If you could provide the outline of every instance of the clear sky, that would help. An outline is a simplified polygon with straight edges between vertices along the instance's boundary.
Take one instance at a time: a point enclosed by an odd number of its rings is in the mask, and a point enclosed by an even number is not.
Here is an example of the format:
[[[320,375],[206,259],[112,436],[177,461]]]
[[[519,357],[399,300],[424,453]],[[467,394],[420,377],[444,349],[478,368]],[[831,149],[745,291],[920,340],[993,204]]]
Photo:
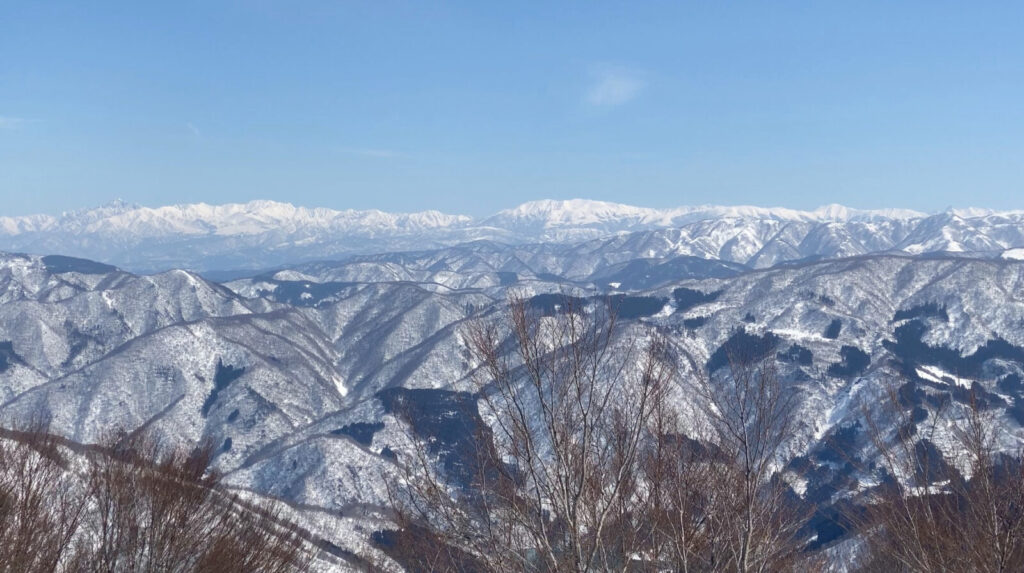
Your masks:
[[[48,2],[1,0],[0,13],[0,216],[99,206],[116,197],[150,206],[187,202],[223,203],[265,198],[312,206],[410,211],[429,208],[480,215],[532,199],[583,197],[657,207],[704,203],[776,205],[804,208],[835,202],[855,207],[908,207],[931,211],[951,206],[1024,207],[1024,2],[490,2],[330,2],[304,1]]]

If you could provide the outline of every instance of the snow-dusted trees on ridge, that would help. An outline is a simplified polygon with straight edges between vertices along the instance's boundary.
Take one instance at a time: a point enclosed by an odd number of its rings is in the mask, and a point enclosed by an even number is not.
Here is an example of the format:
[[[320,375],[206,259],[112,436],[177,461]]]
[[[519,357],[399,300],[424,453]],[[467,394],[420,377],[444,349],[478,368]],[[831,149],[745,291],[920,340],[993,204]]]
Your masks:
[[[465,428],[475,434],[470,452],[460,452],[471,479],[456,479],[450,469],[439,468],[426,442],[398,459],[406,473],[390,489],[400,531],[392,541],[391,554],[411,570],[492,571],[783,571],[794,567],[800,556],[796,532],[804,522],[777,473],[777,458],[789,434],[791,400],[764,356],[733,357],[729,376],[680,376],[681,355],[668,338],[656,332],[618,323],[614,308],[585,304],[568,296],[552,310],[535,308],[528,299],[513,297],[504,318],[474,322],[464,334],[478,365],[477,390],[482,422]],[[684,414],[679,403],[681,397],[696,406]]]

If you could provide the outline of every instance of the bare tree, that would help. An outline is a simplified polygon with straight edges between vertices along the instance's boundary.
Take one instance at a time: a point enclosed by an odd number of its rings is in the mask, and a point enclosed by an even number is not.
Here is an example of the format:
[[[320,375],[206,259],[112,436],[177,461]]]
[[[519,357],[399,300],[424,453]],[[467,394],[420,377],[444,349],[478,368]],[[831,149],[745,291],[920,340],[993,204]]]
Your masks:
[[[80,446],[50,434],[41,426],[28,431],[0,431],[0,572],[57,573],[77,571],[132,572],[292,572],[305,570],[314,555],[296,526],[278,515],[270,506],[244,503],[219,486],[216,475],[206,471],[212,456],[209,447],[189,451],[160,447],[156,441],[140,435],[97,446]]]
[[[618,324],[614,309],[565,297],[559,306],[542,313],[523,298],[513,297],[505,320],[475,322],[466,330],[466,339],[480,365],[477,394],[487,421],[472,428],[472,483],[460,484],[436,464],[435,456],[423,444],[399,458],[404,477],[390,489],[406,552],[403,562],[412,569],[520,571],[666,570],[699,571],[783,571],[798,559],[797,531],[803,523],[786,496],[791,491],[777,475],[790,429],[792,398],[780,384],[772,362],[735,363],[725,380],[702,377],[694,387],[708,425],[697,441],[687,436],[688,425],[669,395],[678,385],[679,351],[657,331]]]
[[[1019,452],[1012,455],[1000,453],[997,447],[998,421],[972,395],[969,405],[958,409],[960,415],[954,416],[948,403],[933,414],[928,424],[917,424],[909,406],[900,400],[900,390],[891,385],[887,389],[887,399],[882,410],[895,420],[893,431],[879,423],[866,405],[863,410],[872,444],[878,453],[880,485],[869,495],[866,512],[853,514],[854,520],[866,535],[868,552],[863,569],[917,572],[973,571],[984,572],[1019,571],[1024,564],[1024,459]],[[947,458],[935,445],[940,430],[947,430],[951,457]]]
[[[716,449],[687,436],[687,426],[678,411],[665,403],[660,403],[653,414],[652,438],[646,445],[642,475],[648,485],[645,503],[653,530],[652,541],[649,551],[652,563],[671,565],[672,569],[686,573],[697,571],[714,571],[722,568],[721,548],[726,534],[717,513],[724,504],[722,484],[727,483],[728,463]]]
[[[696,387],[709,428],[705,440],[715,448],[721,462],[714,480],[713,504],[710,511],[716,533],[716,568],[741,572],[781,571],[792,567],[801,549],[798,534],[806,519],[806,511],[799,508],[792,490],[780,474],[787,460],[786,447],[793,438],[793,413],[795,393],[782,385],[772,352],[764,356],[751,355],[744,349],[731,349],[727,374],[716,379],[710,374],[697,377]]]
[[[444,546],[444,562],[458,570],[463,562],[500,571],[581,571],[597,569],[627,569],[647,542],[642,530],[646,516],[635,511],[640,485],[642,444],[647,436],[647,424],[676,371],[663,338],[615,338],[618,324],[613,309],[599,306],[588,307],[567,296],[554,312],[541,312],[522,297],[511,298],[506,321],[475,322],[464,335],[480,366],[478,397],[494,428],[479,428],[471,488],[457,488],[444,475],[434,476],[432,460],[422,448],[408,454],[406,483],[411,495],[395,504],[400,520],[427,530],[434,546]],[[424,559],[436,558],[437,552],[419,551]]]
[[[92,453],[88,482],[95,507],[85,525],[97,542],[92,553],[84,557],[95,570],[184,572],[201,571],[249,571],[288,572],[301,570],[308,564],[310,556],[296,527],[266,508],[247,508],[235,497],[217,486],[219,476],[207,471],[213,456],[212,448],[206,445],[190,450],[163,447],[145,434],[112,439]]]
[[[62,565],[73,556],[77,534],[81,525],[86,504],[85,492],[81,488],[69,487],[65,479],[67,461],[58,450],[55,438],[45,432],[43,426],[33,426],[29,430],[16,433],[18,440],[0,439],[0,572],[46,572],[59,571]]]

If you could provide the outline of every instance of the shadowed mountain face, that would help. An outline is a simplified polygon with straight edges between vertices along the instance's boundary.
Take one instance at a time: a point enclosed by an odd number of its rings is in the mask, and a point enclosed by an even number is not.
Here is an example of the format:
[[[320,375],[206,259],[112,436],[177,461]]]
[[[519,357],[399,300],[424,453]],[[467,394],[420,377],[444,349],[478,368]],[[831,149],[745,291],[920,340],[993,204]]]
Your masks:
[[[452,472],[467,467],[459,454],[483,422],[468,380],[477,364],[460,333],[468,320],[500,316],[509,292],[523,293],[542,314],[561,313],[564,294],[573,296],[573,308],[606,303],[618,310],[624,332],[641,333],[654,329],[668,333],[683,357],[683,376],[694,376],[694,367],[723,376],[731,352],[773,356],[786,385],[798,393],[798,423],[793,438],[792,457],[807,479],[803,495],[826,505],[857,484],[857,459],[869,464],[872,451],[861,420],[865,408],[876,408],[894,384],[918,424],[975,400],[998,419],[1006,431],[1000,446],[1010,450],[1024,433],[1024,262],[1004,258],[940,255],[872,254],[751,269],[763,245],[739,264],[681,254],[664,237],[681,237],[679,229],[625,235],[572,245],[510,245],[476,242],[436,250],[361,256],[334,263],[311,263],[218,285],[186,270],[142,276],[78,258],[0,254],[0,419],[5,425],[29,418],[46,418],[56,431],[78,442],[91,442],[116,429],[150,430],[166,439],[192,444],[207,440],[218,446],[214,463],[230,486],[281,496],[314,515],[325,509],[360,523],[388,499],[382,476],[394,471],[394,455],[412,438],[429,439]],[[366,537],[353,528],[330,541],[346,551],[357,547]],[[949,442],[934,436],[919,448],[940,453]],[[780,227],[820,223],[774,221],[776,237],[791,237]],[[804,254],[797,241],[788,257]]]

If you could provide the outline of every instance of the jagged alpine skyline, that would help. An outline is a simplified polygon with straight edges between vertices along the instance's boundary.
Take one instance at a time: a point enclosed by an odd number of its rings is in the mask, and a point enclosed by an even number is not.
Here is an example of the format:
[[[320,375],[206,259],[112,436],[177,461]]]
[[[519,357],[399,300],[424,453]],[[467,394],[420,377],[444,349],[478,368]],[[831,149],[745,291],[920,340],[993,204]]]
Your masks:
[[[693,257],[759,268],[817,257],[834,258],[875,253],[960,253],[983,257],[1015,257],[1024,243],[1024,211],[999,211],[978,208],[952,209],[930,214],[906,209],[859,210],[831,204],[811,211],[747,206],[682,206],[663,210],[588,199],[532,201],[482,217],[428,211],[411,213],[310,208],[266,200],[238,204],[210,205],[205,203],[149,208],[117,201],[98,208],[64,213],[60,216],[0,217],[0,250],[84,257],[137,272],[159,272],[180,267],[200,271],[255,271],[319,260],[341,260],[357,256],[438,249],[462,244],[493,243],[497,249],[543,244],[559,252],[557,256],[585,261],[597,256],[605,259]]]

